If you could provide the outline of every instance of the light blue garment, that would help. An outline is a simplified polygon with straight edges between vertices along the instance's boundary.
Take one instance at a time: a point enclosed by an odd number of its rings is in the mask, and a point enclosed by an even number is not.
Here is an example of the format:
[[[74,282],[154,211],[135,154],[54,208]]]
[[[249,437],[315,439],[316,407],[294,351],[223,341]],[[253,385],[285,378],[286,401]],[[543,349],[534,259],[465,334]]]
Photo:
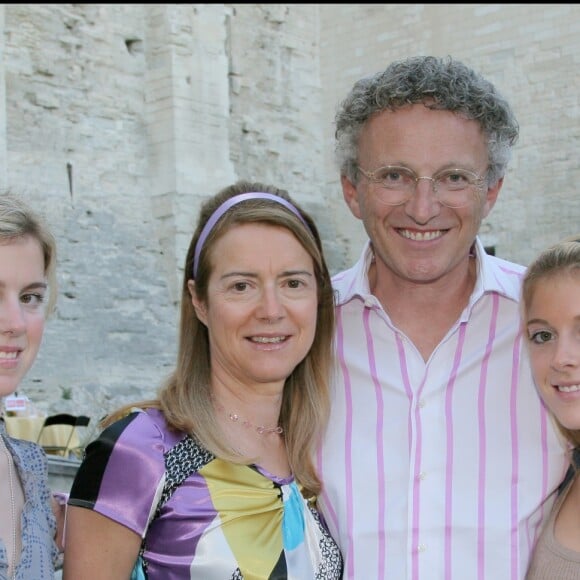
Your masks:
[[[143,561],[141,556],[138,556],[137,560],[131,574],[130,580],[146,580],[146,578],[143,567]]]
[[[16,570],[16,580],[54,580],[54,567],[59,560],[59,553],[54,540],[56,529],[56,523],[51,506],[51,494],[48,484],[48,471],[46,455],[40,446],[32,442],[7,437],[4,421],[0,420],[0,434],[12,456],[22,484],[25,498],[24,510],[22,516],[22,550]],[[0,538],[0,580],[9,580],[7,574],[7,553],[4,544]],[[8,509],[4,505],[3,510]]]
[[[294,480],[289,486],[283,486],[284,513],[283,518],[283,544],[285,550],[293,550],[304,541],[304,531],[305,527],[304,514],[304,501]]]

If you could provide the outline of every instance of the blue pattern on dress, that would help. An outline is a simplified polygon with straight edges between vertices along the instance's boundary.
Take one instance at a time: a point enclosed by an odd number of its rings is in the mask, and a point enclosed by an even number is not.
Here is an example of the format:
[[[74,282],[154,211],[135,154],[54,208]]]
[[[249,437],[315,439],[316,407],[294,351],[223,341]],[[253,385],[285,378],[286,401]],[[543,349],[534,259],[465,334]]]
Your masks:
[[[41,447],[32,442],[12,438],[7,435],[4,422],[0,420],[0,434],[12,456],[22,484],[25,500],[22,516],[22,550],[16,570],[16,580],[54,580],[54,567],[59,560],[59,552],[53,539],[56,532],[56,523],[51,506],[51,494],[48,484],[48,469],[46,456]],[[7,580],[7,554],[4,544],[0,538],[0,580]]]
[[[299,490],[294,480],[291,484],[283,487],[284,497],[283,508],[284,506],[283,525],[283,543],[285,550],[293,550],[304,541],[304,528],[305,526],[303,508],[304,504]]]

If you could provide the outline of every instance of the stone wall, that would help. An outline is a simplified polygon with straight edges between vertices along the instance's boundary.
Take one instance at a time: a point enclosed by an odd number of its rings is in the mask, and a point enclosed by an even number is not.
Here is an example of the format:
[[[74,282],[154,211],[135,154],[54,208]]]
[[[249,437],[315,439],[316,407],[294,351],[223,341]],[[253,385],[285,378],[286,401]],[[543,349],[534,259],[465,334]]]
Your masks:
[[[389,60],[413,54],[452,54],[487,74],[513,103],[523,130],[500,201],[483,228],[484,243],[495,246],[499,255],[526,263],[540,247],[580,228],[578,183],[580,6],[572,4],[531,5],[503,4],[336,4],[4,4],[0,8],[0,185],[21,193],[47,216],[59,240],[59,295],[57,312],[47,325],[43,348],[22,389],[43,411],[78,411],[96,418],[124,401],[151,396],[174,362],[181,269],[199,205],[207,195],[240,178],[269,182],[286,188],[317,218],[331,269],[337,272],[357,257],[364,237],[361,225],[345,210],[332,161],[333,116],[336,105],[359,76],[383,68]]]
[[[580,231],[580,164],[578,153],[580,142],[580,4],[332,4],[320,6],[320,66],[324,105],[322,118],[325,140],[326,189],[329,193],[337,230],[345,242],[345,264],[358,257],[364,234],[361,224],[356,222],[343,202],[332,155],[333,119],[337,104],[347,93],[358,78],[385,68],[390,61],[418,54],[452,55],[487,76],[511,102],[520,124],[520,137],[498,202],[483,226],[482,237],[485,245],[495,246],[497,255],[525,264],[541,249],[563,237]]]
[[[205,196],[240,178],[270,182],[288,189],[320,221],[329,255],[338,254],[321,187],[323,166],[318,59],[318,11],[309,5],[137,4],[23,4],[0,6],[2,36],[0,130],[2,185],[21,193],[47,216],[59,240],[59,300],[56,315],[49,321],[39,359],[28,376],[22,390],[44,411],[81,411],[97,419],[109,409],[127,400],[151,396],[173,364],[176,348],[176,328],[181,270],[199,206]]]

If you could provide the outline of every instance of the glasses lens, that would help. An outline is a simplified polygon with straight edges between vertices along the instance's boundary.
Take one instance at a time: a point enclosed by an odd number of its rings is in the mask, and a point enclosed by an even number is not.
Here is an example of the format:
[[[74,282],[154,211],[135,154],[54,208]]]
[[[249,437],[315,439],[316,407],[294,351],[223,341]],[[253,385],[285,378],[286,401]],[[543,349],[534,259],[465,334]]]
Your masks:
[[[454,208],[467,206],[472,202],[477,191],[481,184],[478,176],[466,170],[456,169],[445,171],[437,175],[434,179],[434,185],[439,201],[443,204],[449,207]]]
[[[378,196],[381,202],[391,205],[398,205],[407,201],[413,194],[415,188],[416,178],[415,174],[410,170],[404,167],[392,166],[387,166],[374,171],[374,181],[380,185],[378,192]]]

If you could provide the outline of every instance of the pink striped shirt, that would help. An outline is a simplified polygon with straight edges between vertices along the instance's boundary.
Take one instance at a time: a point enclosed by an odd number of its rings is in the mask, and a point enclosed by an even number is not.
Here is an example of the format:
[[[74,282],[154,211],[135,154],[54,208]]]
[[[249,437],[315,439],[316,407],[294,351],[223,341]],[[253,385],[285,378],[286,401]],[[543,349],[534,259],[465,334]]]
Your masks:
[[[554,499],[552,493],[564,476],[567,463],[564,444],[559,438],[534,387],[519,324],[518,300],[523,267],[486,254],[479,239],[476,243],[478,278],[470,301],[459,319],[426,362],[408,338],[394,327],[376,298],[370,293],[366,274],[372,257],[368,244],[356,266],[333,277],[338,296],[336,349],[338,357],[332,413],[328,433],[317,459],[325,488],[319,504],[345,557],[345,580],[523,580],[533,546]]]

